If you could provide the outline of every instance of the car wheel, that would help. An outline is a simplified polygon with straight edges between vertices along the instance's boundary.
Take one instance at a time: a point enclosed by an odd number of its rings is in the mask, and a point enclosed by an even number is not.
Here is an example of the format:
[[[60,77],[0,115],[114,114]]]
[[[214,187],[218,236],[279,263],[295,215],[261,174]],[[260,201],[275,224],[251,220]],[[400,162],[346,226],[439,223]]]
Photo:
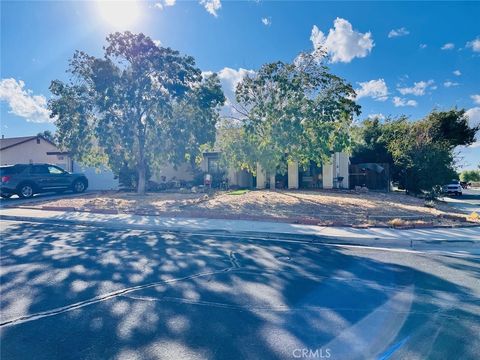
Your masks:
[[[80,193],[84,191],[85,191],[86,187],[84,181],[78,180],[73,183],[73,191],[76,193]]]
[[[20,185],[19,189],[18,194],[21,198],[29,198],[33,197],[34,193],[34,190],[32,185],[28,183]]]

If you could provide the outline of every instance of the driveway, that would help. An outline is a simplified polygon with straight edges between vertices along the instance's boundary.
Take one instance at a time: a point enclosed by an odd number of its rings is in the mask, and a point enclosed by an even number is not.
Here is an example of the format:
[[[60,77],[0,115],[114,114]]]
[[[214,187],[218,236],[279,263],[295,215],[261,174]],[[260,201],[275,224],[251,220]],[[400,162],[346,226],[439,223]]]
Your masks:
[[[288,359],[305,358],[354,359],[402,359],[447,358],[475,359],[480,351],[480,261],[478,257],[445,255],[391,250],[387,251],[354,247],[323,246],[314,244],[203,235],[173,234],[149,231],[113,230],[73,226],[3,221],[1,247],[1,359]]]
[[[461,196],[444,197],[443,200],[453,207],[467,213],[470,213],[474,211],[480,214],[480,189],[467,189],[463,191],[463,195]]]

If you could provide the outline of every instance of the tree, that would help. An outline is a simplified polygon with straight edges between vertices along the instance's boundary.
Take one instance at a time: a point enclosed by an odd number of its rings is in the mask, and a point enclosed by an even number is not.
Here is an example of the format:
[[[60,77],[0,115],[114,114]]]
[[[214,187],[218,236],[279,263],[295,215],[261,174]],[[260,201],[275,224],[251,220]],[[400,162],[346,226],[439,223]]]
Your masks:
[[[55,144],[56,143],[55,136],[51,131],[47,130],[40,132],[36,135],[42,137],[45,139]]]
[[[459,110],[455,109],[441,112],[437,111],[433,111],[423,120],[428,128],[429,133],[432,138],[443,141],[452,149],[458,146],[467,146],[473,144],[475,141],[475,135],[480,128],[480,125],[470,127],[466,113],[464,109]]]
[[[412,124],[406,124],[405,129],[407,130],[402,135],[391,138],[388,144],[388,150],[392,155],[394,163],[398,170],[396,174],[398,181],[406,190],[417,194],[425,191],[429,192],[436,186],[445,184],[456,177],[452,152],[446,142],[432,138],[425,123],[420,122]]]
[[[325,54],[320,50],[313,54],[302,53],[292,63],[276,62],[263,65],[255,75],[245,77],[236,87],[236,97],[239,107],[241,130],[226,129],[237,135],[228,137],[230,141],[223,150],[234,167],[246,168],[255,173],[257,161],[263,169],[271,174],[286,172],[287,161],[297,161],[305,167],[312,159],[318,164],[329,161],[333,151],[339,151],[346,148],[350,145],[349,127],[351,123],[353,114],[358,114],[360,107],[354,103],[355,93],[352,87],[339,77],[330,73],[324,62]]]
[[[460,173],[460,180],[466,182],[480,182],[480,170],[466,170]]]
[[[218,110],[225,100],[216,74],[203,78],[192,57],[182,55],[171,49],[156,46],[152,40],[143,34],[117,33],[108,35],[104,58],[98,58],[79,51],[75,52],[68,70],[71,76],[69,85],[55,79],[49,87],[55,97],[48,103],[52,116],[56,118],[59,146],[69,149],[77,160],[90,164],[107,163],[117,175],[126,168],[136,172],[137,193],[144,193],[148,173],[167,162],[176,165],[188,159],[196,158],[199,151],[199,144],[214,141]]]
[[[389,119],[383,122],[376,120],[366,120],[361,125],[354,129],[356,143],[354,147],[352,161],[356,163],[365,162],[389,162],[392,166],[392,179],[409,191],[416,193],[424,191],[429,191],[434,187],[445,183],[456,177],[453,152],[455,147],[463,145],[467,146],[475,141],[475,135],[479,128],[469,126],[464,110],[453,109],[445,112],[433,111],[423,119],[413,122],[403,117],[395,120]]]

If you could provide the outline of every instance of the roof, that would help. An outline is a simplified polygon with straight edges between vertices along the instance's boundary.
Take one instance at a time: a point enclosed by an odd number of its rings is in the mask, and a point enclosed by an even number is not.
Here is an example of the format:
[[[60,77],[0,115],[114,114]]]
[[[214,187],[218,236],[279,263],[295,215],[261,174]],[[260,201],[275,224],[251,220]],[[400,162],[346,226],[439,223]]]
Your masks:
[[[16,137],[10,138],[1,138],[0,141],[0,150],[4,150],[21,144],[38,138],[42,138],[43,140],[48,142],[55,146],[52,142],[42,136],[38,135],[39,136],[35,135],[35,136]]]

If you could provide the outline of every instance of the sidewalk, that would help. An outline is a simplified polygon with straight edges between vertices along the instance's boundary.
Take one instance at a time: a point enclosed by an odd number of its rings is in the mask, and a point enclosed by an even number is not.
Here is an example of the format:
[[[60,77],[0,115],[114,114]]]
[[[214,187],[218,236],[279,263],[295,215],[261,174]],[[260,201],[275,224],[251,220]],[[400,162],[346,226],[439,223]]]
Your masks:
[[[253,237],[266,239],[287,238],[291,241],[306,241],[367,246],[418,249],[426,246],[441,245],[443,249],[462,246],[473,247],[480,249],[480,226],[460,228],[440,228],[403,230],[384,228],[377,228],[359,229],[348,227],[323,227],[319,226],[244,220],[228,220],[197,218],[176,218],[122,214],[102,214],[82,212],[56,211],[10,208],[2,208],[0,212],[0,219],[9,220],[16,220],[113,228],[118,229],[132,229],[196,233],[216,233],[221,235]]]

